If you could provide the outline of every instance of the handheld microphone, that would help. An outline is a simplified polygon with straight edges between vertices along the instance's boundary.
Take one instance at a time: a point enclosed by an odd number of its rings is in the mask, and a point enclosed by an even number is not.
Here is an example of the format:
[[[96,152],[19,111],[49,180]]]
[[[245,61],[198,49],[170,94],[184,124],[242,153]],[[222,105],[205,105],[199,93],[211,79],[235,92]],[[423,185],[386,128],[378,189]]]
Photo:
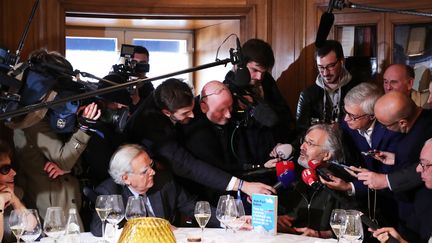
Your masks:
[[[321,183],[318,180],[318,178],[316,174],[312,169],[308,168],[306,169],[304,169],[301,174],[303,182],[309,186],[310,186],[316,190],[320,188],[321,187]]]
[[[335,0],[330,0],[329,3],[327,11],[323,13],[320,19],[320,21],[317,33],[315,43],[316,48],[321,48],[324,44],[333,25],[334,21],[334,14],[332,13],[334,6],[334,4]]]
[[[331,173],[327,168],[323,167],[323,165],[320,161],[316,160],[310,160],[309,162],[308,160],[308,165],[312,170],[316,171],[317,174],[327,181],[332,181],[332,180],[329,176]]]
[[[295,180],[296,178],[294,168],[287,170],[280,175],[278,177],[278,182],[274,185],[273,186],[274,189],[277,189],[281,187],[282,186],[285,188],[289,187]]]
[[[279,176],[283,173],[288,170],[293,170],[294,168],[294,163],[291,161],[282,161],[277,163],[276,162],[276,166],[272,168],[262,168],[244,173],[243,172],[243,176],[255,176],[264,174],[269,173],[275,173],[276,171],[276,176]]]
[[[283,160],[288,160],[290,158],[293,151],[293,148],[291,144],[280,144],[275,148],[278,159],[279,158]]]

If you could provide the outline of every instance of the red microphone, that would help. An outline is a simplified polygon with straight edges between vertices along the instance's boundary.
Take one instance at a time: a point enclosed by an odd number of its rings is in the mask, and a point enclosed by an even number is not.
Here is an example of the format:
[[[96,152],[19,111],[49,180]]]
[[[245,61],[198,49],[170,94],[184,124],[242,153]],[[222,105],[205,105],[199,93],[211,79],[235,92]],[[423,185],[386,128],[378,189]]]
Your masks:
[[[309,168],[305,169],[304,169],[301,174],[303,182],[308,185],[314,188],[314,189],[318,189],[320,187],[320,183],[316,174],[315,171]]]
[[[308,164],[309,168],[313,170],[320,176],[325,180],[328,181],[332,181],[332,179],[328,175],[332,173],[323,165],[323,163],[317,160],[311,160],[307,162],[309,163]]]
[[[294,170],[294,163],[292,161],[288,161],[284,160],[284,161],[277,162],[275,167],[276,169],[276,176],[279,176],[285,172],[285,171],[290,170]]]

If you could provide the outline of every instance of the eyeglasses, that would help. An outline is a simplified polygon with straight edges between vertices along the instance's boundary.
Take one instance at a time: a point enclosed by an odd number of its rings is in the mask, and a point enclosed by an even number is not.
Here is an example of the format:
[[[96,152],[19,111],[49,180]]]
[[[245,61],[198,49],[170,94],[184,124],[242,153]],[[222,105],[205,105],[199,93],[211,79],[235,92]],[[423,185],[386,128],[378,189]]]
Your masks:
[[[423,172],[428,169],[428,168],[432,166],[432,164],[431,163],[427,164],[423,164],[420,160],[419,164],[422,168],[422,172]]]
[[[221,94],[222,90],[223,91],[228,89],[225,87],[218,89],[215,91],[206,95],[201,96],[200,100],[202,101],[203,100],[208,97],[213,95],[217,95]]]
[[[311,146],[320,147],[321,145],[316,144],[311,141],[306,139],[307,138],[302,138],[300,141],[301,144],[306,143],[306,145]]]
[[[4,165],[0,167],[0,174],[5,175],[6,175],[12,170],[12,166],[9,164],[5,165]]]
[[[344,113],[353,121],[355,121],[367,116],[373,116],[369,114],[358,115],[355,115],[346,111],[344,107],[343,109]]]
[[[153,168],[155,163],[154,162],[152,159],[150,163],[143,171],[137,173],[133,172],[129,172],[132,174],[143,175],[147,174],[147,173],[151,167],[152,168]]]
[[[325,66],[318,65],[318,67],[317,65],[318,69],[320,72],[324,72],[325,70],[329,71],[333,71],[334,70],[336,66],[339,61],[340,60],[336,60],[336,61]]]

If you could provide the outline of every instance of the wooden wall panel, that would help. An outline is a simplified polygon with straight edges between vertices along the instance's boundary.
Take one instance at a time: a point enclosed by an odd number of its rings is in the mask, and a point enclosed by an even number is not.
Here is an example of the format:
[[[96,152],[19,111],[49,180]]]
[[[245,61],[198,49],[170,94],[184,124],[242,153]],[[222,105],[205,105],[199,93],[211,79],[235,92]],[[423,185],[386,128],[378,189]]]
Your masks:
[[[196,65],[200,65],[213,62],[215,61],[217,49],[228,36],[233,33],[240,37],[240,21],[227,21],[227,22],[219,25],[209,26],[209,27],[200,29],[195,32],[195,51],[194,53]],[[196,93],[201,91],[203,85],[209,81],[214,80],[223,81],[226,73],[233,67],[230,63],[226,67],[222,65],[194,73],[194,84]],[[221,47],[219,51],[218,58],[221,60],[229,58],[229,49],[236,46],[235,36],[231,36]]]

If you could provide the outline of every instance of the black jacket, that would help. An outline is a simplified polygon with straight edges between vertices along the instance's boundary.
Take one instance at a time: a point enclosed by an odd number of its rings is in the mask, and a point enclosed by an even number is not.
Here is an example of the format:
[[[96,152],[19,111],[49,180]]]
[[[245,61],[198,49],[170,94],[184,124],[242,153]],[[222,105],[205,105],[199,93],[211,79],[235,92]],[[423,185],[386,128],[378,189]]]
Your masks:
[[[177,129],[168,117],[162,113],[155,103],[151,94],[140,106],[128,122],[126,128],[126,132],[130,141],[141,144],[149,149],[151,155],[157,160],[161,162],[167,167],[171,168],[173,173],[178,176],[190,179],[196,182],[218,190],[225,190],[232,176],[229,174],[193,156],[181,143]]]

